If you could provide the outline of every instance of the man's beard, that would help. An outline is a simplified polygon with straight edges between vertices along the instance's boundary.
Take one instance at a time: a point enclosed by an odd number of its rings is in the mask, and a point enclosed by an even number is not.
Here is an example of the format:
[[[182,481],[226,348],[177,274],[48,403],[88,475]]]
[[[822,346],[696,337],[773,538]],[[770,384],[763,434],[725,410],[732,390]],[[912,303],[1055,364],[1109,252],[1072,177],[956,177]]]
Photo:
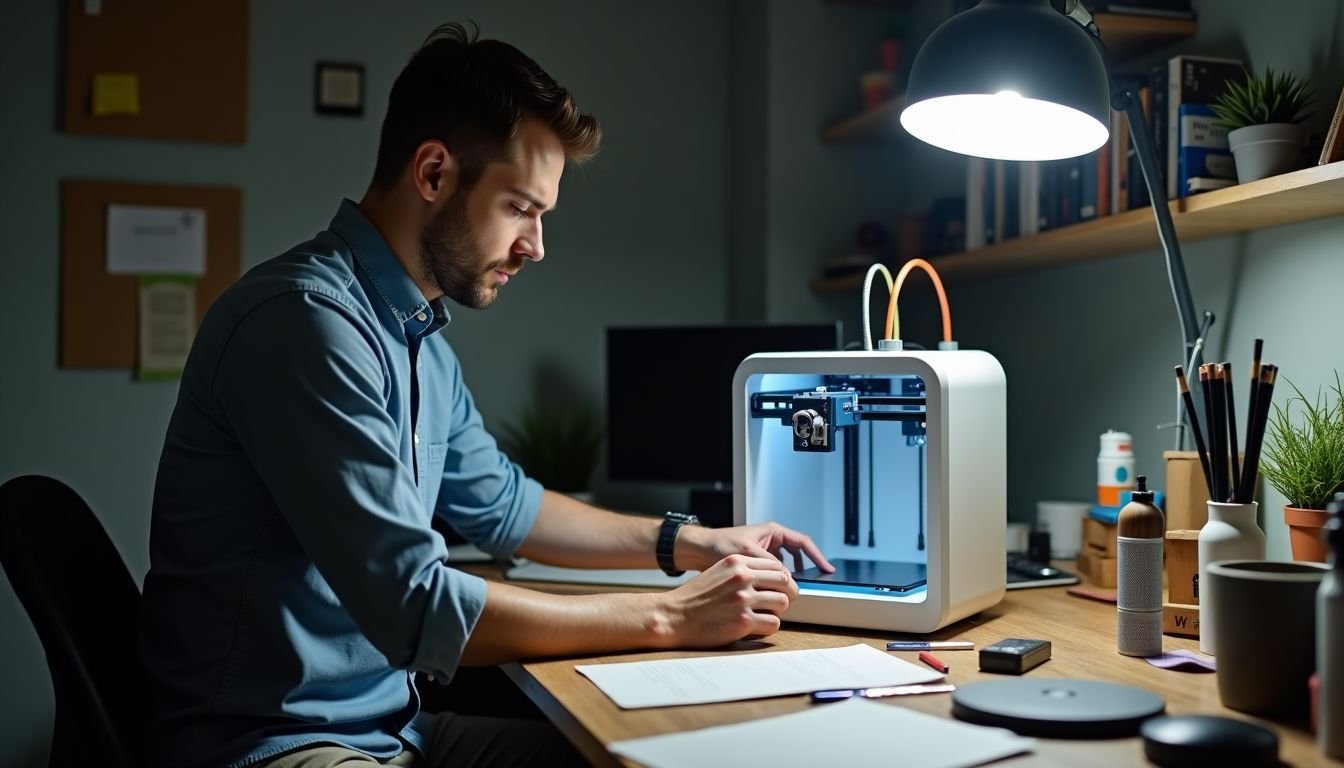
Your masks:
[[[465,307],[482,309],[490,305],[498,295],[497,286],[487,284],[486,278],[504,264],[497,264],[481,270],[485,260],[475,240],[467,213],[464,195],[458,195],[422,229],[420,240],[421,268],[424,276],[432,280],[450,299]]]

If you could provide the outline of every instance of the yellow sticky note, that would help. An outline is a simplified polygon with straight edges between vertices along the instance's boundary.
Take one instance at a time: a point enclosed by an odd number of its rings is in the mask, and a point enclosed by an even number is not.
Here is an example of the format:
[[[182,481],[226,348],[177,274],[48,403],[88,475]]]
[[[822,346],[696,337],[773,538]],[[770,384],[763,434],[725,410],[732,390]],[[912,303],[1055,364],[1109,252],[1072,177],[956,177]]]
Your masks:
[[[93,76],[92,105],[92,114],[97,117],[119,115],[139,115],[138,75],[131,73],[98,73]]]

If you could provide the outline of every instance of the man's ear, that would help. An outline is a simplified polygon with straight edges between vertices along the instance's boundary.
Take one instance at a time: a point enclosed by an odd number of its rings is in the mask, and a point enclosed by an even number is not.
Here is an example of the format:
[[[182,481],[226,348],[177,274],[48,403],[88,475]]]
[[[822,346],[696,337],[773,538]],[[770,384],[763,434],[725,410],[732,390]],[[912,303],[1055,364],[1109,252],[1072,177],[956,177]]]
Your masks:
[[[432,203],[451,197],[455,190],[457,184],[459,169],[455,158],[441,141],[429,140],[420,144],[412,158],[410,170],[413,186],[424,201]]]

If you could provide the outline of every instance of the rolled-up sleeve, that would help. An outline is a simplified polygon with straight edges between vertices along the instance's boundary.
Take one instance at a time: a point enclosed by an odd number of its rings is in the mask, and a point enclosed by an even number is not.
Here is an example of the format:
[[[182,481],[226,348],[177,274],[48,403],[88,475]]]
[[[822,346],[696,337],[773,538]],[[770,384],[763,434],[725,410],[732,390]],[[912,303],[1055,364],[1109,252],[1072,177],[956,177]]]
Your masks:
[[[411,471],[399,458],[400,432],[388,409],[393,390],[387,351],[363,317],[339,299],[311,290],[294,290],[265,300],[240,318],[216,369],[212,389],[231,428],[300,544],[359,629],[392,665],[451,677],[485,602],[485,584],[480,578],[446,567],[443,539],[431,529]]]
[[[466,538],[487,552],[500,557],[512,556],[531,530],[538,516],[543,490],[538,482],[526,476],[521,468],[500,452],[494,439],[486,430],[471,393],[463,380],[461,368],[451,350],[447,350],[450,380],[447,392],[452,398],[449,436],[440,489],[434,511]]]

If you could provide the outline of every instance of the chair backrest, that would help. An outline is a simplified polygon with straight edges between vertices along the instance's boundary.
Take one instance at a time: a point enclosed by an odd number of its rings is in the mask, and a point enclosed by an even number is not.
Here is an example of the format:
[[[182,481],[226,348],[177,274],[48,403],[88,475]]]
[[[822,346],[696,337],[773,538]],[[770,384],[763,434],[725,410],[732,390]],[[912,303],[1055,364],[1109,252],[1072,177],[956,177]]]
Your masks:
[[[50,765],[100,765],[129,766],[138,758],[143,705],[143,680],[136,645],[140,592],[121,557],[94,514],[78,494],[63,483],[48,477],[31,475],[15,478],[0,486],[0,563],[30,618],[45,649],[57,704]]]

